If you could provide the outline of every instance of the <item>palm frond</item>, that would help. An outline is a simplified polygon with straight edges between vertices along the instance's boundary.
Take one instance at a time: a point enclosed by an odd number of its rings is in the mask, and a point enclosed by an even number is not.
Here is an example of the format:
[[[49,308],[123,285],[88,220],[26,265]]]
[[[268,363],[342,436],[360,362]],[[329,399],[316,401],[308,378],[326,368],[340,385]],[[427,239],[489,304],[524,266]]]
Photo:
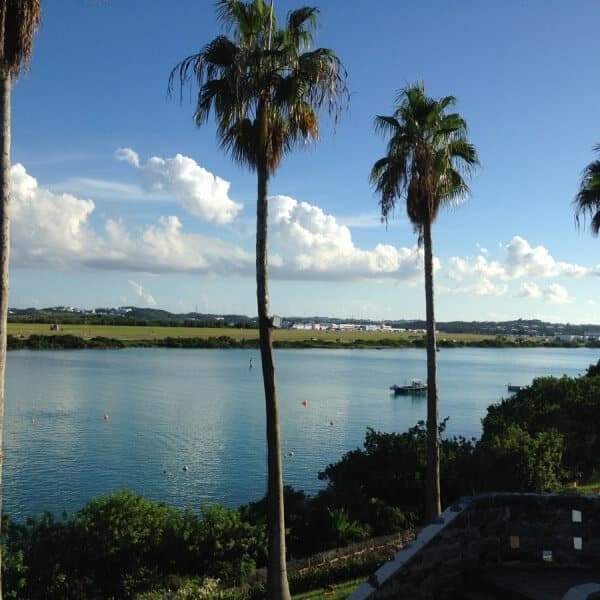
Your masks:
[[[3,0],[0,4],[0,68],[4,76],[10,75],[16,79],[23,68],[28,68],[33,46],[33,40],[41,19],[41,9],[40,0]]]
[[[471,192],[463,177],[459,172],[453,169],[448,169],[445,174],[444,178],[440,180],[439,185],[438,192],[440,199],[440,205],[449,206],[456,206],[463,203]]]
[[[370,182],[373,184],[380,197],[379,203],[382,219],[387,222],[391,213],[395,210],[397,200],[401,198],[405,195],[405,191],[407,165],[402,156],[397,156],[391,157],[388,155],[376,161],[372,168],[370,175]]]
[[[233,123],[227,130],[219,128],[218,133],[221,148],[227,153],[231,155],[235,162],[246,166],[252,169],[256,169],[257,163],[258,135],[255,121],[248,119],[242,119]]]
[[[592,233],[597,236],[600,230],[600,211],[598,211],[592,216],[590,225]]]
[[[440,111],[445,111],[445,110],[448,106],[452,106],[456,104],[456,97],[452,96],[446,96],[437,101]]]
[[[577,227],[581,227],[587,218],[590,217],[590,227],[593,234],[596,235],[600,232],[600,160],[596,160],[586,166],[583,173],[579,191],[576,196],[573,202],[575,209],[575,221]],[[594,147],[595,151],[600,152],[600,144]]]
[[[226,32],[236,31],[242,34],[252,31],[256,15],[256,8],[264,4],[263,0],[259,0],[252,4],[248,4],[240,0],[216,0],[216,11],[217,17],[223,26]]]
[[[376,115],[374,122],[374,128],[376,133],[384,136],[388,134],[392,136],[400,129],[400,125],[398,119],[393,116]]]
[[[320,11],[315,7],[303,7],[289,13],[287,23],[286,32],[293,44],[301,52],[311,47],[313,40],[312,31],[317,27],[317,17]]]
[[[480,164],[478,153],[474,145],[469,143],[466,139],[462,138],[452,140],[446,145],[445,149],[448,159],[454,168],[464,177],[472,177],[476,169]]]
[[[307,99],[318,110],[325,104],[330,115],[337,121],[341,113],[347,106],[349,99],[349,94],[347,82],[348,76],[345,68],[341,61],[331,49],[319,48],[312,51],[302,53],[299,57],[295,71],[298,76],[304,79],[307,85]]]

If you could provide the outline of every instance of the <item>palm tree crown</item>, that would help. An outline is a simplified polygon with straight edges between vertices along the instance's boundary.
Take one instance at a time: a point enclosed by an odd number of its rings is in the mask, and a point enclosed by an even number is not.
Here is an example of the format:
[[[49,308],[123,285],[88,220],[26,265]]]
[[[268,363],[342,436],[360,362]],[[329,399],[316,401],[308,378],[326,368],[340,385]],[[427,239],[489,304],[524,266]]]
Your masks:
[[[40,0],[1,0],[0,5],[0,70],[3,76],[10,75],[16,78],[23,67],[27,67],[31,56],[34,36],[40,21],[41,13]]]
[[[169,82],[170,91],[176,79],[183,85],[192,77],[197,81],[199,92],[194,119],[199,127],[213,111],[217,121],[217,136],[223,149],[231,154],[235,160],[255,170],[259,165],[261,151],[266,152],[266,166],[270,175],[277,169],[284,154],[300,142],[307,142],[318,139],[318,110],[324,105],[337,117],[347,96],[346,73],[336,55],[329,49],[320,48],[310,51],[318,9],[309,7],[300,8],[289,13],[285,28],[279,29],[271,5],[259,0],[247,3],[236,0],[218,0],[217,13],[224,27],[232,37],[218,36],[197,53],[186,58],[172,70]],[[266,147],[261,149],[261,116],[263,112],[266,122]]]
[[[574,199],[576,224],[579,226],[582,218],[590,217],[590,224],[591,230],[594,235],[598,235],[600,228],[600,158],[587,165],[583,173],[579,191]],[[594,151],[600,153],[600,143],[594,147]]]
[[[476,150],[467,140],[467,126],[463,118],[456,113],[446,113],[446,109],[455,104],[455,97],[449,96],[436,100],[425,95],[423,83],[404,88],[397,97],[398,107],[391,116],[377,116],[375,122],[376,131],[389,137],[386,156],[378,160],[372,168],[370,179],[379,195],[382,216],[386,221],[400,199],[405,199],[408,216],[418,232],[421,241],[425,222],[434,223],[441,205],[460,203],[469,193],[469,189],[463,177],[471,174],[474,167],[479,164]]]

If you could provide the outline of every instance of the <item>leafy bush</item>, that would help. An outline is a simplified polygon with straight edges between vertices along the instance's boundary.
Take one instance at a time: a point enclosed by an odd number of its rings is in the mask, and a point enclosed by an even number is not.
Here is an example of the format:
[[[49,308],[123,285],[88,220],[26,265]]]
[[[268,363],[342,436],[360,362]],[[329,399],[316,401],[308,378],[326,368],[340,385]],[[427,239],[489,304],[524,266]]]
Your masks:
[[[596,470],[600,464],[600,431],[596,425],[600,415],[600,377],[593,374],[600,367],[596,366],[587,370],[591,375],[575,378],[564,377],[559,378],[549,377],[535,379],[532,385],[520,391],[514,396],[488,408],[487,414],[483,421],[482,443],[488,443],[495,436],[506,436],[512,425],[516,423],[531,436],[534,437],[543,432],[557,431],[563,436],[562,465],[566,473],[581,473],[585,477]]]
[[[125,347],[124,342],[118,339],[114,338],[110,338],[102,336],[96,336],[87,341],[87,348],[99,348],[103,349],[108,348],[121,348]]]
[[[323,472],[319,473],[319,478],[328,481],[328,487],[322,494],[330,506],[346,508],[351,518],[370,525],[373,535],[386,534],[413,526],[424,512],[426,461],[426,444],[427,436],[425,423],[421,421],[405,433],[381,433],[368,427],[363,449],[356,449],[345,454],[340,461],[329,465]],[[441,462],[442,495],[445,503],[449,502],[469,488],[473,476],[470,471],[474,446],[472,442],[463,438],[443,439],[440,446]],[[445,429],[445,421],[441,424],[440,433]]]
[[[201,577],[211,576],[229,581],[238,581],[258,563],[264,563],[266,551],[266,528],[241,521],[239,511],[216,506],[207,507],[200,518],[190,511],[180,512],[164,504],[154,503],[128,490],[123,491],[92,500],[73,517],[57,521],[50,513],[21,525],[7,522],[3,530],[4,540],[3,585],[5,598],[42,598],[64,600],[97,597],[123,599],[156,587],[170,575],[185,574]]]
[[[211,576],[220,577],[229,581],[239,581],[243,576],[255,570],[257,562],[261,565],[266,563],[267,534],[265,526],[255,526],[247,522],[242,521],[239,511],[227,509],[219,505],[212,505],[203,510],[203,518],[200,524],[200,530],[201,548],[204,559],[203,572]]]
[[[482,479],[480,485],[496,491],[552,491],[558,488],[564,476],[562,462],[564,443],[563,436],[555,430],[543,431],[532,435],[518,424],[510,424],[504,432],[486,438],[478,447],[478,452],[482,462],[487,468],[482,471]]]

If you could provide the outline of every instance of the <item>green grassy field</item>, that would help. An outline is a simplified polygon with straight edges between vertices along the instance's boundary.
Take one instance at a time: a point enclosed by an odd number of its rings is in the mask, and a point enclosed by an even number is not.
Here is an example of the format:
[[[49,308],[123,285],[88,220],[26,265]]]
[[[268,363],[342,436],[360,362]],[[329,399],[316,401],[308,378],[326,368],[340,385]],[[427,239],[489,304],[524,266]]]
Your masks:
[[[293,596],[293,600],[314,600],[318,599],[337,600],[341,600],[345,598],[365,580],[363,579],[359,579],[334,585],[329,589],[320,589],[302,593]]]
[[[235,339],[258,339],[258,331],[254,329],[208,328],[144,326],[84,325],[61,325],[59,331],[51,331],[49,324],[8,323],[8,333],[20,337],[28,337],[32,335],[63,335],[68,334],[87,339],[99,336],[127,341],[163,339],[167,337],[202,338],[225,336]],[[424,337],[420,334],[402,332],[398,333],[390,333],[355,331],[331,332],[326,331],[292,330],[274,330],[274,341],[291,341],[314,340],[336,342],[352,342],[356,340],[369,340],[367,341],[406,338],[412,339]],[[492,336],[465,334],[438,334],[438,340],[443,339],[474,342],[492,338]]]

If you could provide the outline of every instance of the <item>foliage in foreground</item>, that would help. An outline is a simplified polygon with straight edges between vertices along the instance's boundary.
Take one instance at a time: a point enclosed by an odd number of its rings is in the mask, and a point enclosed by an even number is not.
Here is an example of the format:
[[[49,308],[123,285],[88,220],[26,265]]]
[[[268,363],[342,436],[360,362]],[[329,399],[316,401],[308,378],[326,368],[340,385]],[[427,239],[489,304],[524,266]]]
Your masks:
[[[216,505],[205,507],[200,518],[190,511],[181,512],[164,504],[154,503],[128,490],[93,500],[73,516],[57,520],[48,512],[38,519],[29,518],[25,524],[5,523],[4,532],[5,555],[3,584],[6,598],[129,598],[139,591],[152,588],[169,575],[186,574],[221,577],[232,582],[238,581],[264,561],[266,532],[264,527],[241,521],[240,512]]]

